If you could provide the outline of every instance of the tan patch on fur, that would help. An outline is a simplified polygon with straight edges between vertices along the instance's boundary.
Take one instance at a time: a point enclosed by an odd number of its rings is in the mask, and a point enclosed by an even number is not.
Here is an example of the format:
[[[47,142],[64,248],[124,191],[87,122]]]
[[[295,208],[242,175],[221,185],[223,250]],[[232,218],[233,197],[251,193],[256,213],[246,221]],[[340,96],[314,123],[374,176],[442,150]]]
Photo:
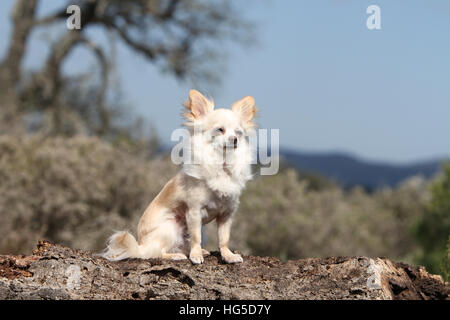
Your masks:
[[[175,176],[166,184],[158,195],[154,199],[147,208],[144,213],[139,222],[138,229],[138,243],[141,244],[141,242],[145,237],[148,233],[152,232],[152,227],[155,226],[155,222],[162,213],[160,212],[166,209],[170,210],[170,209],[174,207],[175,201],[175,194],[177,190],[178,176]]]
[[[162,206],[167,207],[171,207],[170,204],[173,200],[173,196],[176,192],[177,188],[176,180],[176,176],[175,178],[170,180],[165,186],[158,196],[155,199],[156,203],[160,204]]]
[[[188,207],[186,203],[185,202],[181,202],[171,210],[175,213],[175,216],[176,222],[184,227],[186,227],[187,226],[186,221],[186,212],[188,211]]]
[[[124,232],[123,234],[119,236],[116,240],[117,245],[121,247],[125,247],[126,249],[127,245],[126,241],[127,235],[128,234]]]

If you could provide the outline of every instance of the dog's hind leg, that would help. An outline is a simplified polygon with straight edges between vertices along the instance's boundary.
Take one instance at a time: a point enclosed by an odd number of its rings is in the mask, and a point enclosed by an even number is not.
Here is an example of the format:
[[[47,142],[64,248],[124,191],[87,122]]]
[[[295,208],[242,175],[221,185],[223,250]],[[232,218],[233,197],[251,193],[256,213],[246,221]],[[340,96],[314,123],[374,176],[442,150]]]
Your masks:
[[[157,224],[152,231],[141,240],[144,255],[148,258],[159,258],[175,260],[180,260],[187,259],[186,255],[182,253],[182,247],[184,246],[183,229],[176,221],[176,220],[169,215]]]

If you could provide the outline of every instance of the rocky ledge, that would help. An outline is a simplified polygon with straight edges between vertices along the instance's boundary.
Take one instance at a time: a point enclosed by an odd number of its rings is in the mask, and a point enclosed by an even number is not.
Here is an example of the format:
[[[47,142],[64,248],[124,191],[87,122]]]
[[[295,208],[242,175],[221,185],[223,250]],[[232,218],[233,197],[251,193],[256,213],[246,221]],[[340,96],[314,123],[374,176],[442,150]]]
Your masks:
[[[448,300],[450,290],[449,283],[445,283],[440,276],[430,274],[422,267],[417,268],[404,263],[395,263],[386,258],[348,257],[313,258],[282,262],[278,258],[268,257],[244,256],[244,263],[232,265],[224,264],[217,251],[205,258],[205,263],[201,265],[193,265],[188,261],[170,261],[159,259],[140,260],[132,259],[116,262],[110,262],[90,252],[73,249],[41,240],[31,256],[0,255],[0,299],[328,299],[419,299],[432,300],[439,299]]]

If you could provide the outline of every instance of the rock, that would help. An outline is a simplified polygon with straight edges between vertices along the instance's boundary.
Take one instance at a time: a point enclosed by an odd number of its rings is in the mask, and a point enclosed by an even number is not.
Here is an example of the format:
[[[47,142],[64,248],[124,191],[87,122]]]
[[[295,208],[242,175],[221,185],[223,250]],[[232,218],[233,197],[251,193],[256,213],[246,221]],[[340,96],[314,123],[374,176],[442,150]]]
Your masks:
[[[334,257],[322,259],[314,258],[283,262],[276,258],[266,257],[245,256],[242,264],[229,265],[222,262],[219,253],[215,252],[205,258],[205,263],[201,265],[193,265],[188,261],[170,261],[159,259],[140,260],[132,259],[116,262],[110,262],[92,253],[74,249],[40,240],[37,248],[31,256],[0,256],[0,299],[427,299],[449,299],[449,284],[444,282],[440,276],[428,274],[423,267],[416,268],[403,263],[394,263],[384,258],[352,257]]]

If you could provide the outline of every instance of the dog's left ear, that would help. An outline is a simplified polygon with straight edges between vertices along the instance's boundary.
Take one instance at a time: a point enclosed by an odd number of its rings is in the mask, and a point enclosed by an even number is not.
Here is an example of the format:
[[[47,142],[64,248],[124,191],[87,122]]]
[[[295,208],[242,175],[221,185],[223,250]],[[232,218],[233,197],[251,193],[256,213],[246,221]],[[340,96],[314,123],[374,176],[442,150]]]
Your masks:
[[[213,101],[208,99],[202,95],[199,91],[195,90],[190,90],[189,95],[189,100],[184,103],[184,110],[185,112],[181,115],[188,121],[183,124],[189,127],[193,125],[195,121],[200,119],[210,112],[214,109],[214,105]]]
[[[255,101],[253,97],[251,96],[247,96],[233,103],[232,107],[232,111],[237,113],[246,124],[252,126],[254,125],[253,121],[252,121],[257,111],[255,107]]]
[[[193,116],[197,119],[201,118],[214,109],[214,105],[212,101],[203,96],[199,91],[195,90],[190,90],[189,95],[188,109],[190,109]]]

